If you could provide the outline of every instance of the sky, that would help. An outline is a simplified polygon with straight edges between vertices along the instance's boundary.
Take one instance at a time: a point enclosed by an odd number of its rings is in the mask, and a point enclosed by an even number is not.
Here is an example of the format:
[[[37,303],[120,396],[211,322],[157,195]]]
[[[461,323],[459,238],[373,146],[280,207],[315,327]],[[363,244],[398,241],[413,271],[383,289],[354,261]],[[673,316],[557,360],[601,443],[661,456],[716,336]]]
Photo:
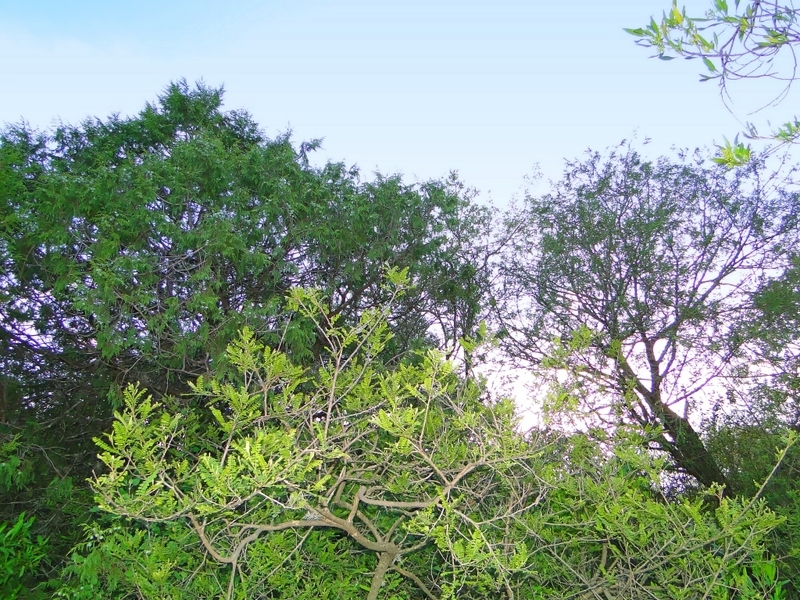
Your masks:
[[[0,1],[0,124],[25,120],[37,129],[118,113],[132,116],[157,97],[170,82],[183,78],[225,88],[225,108],[248,110],[269,137],[292,129],[295,141],[323,138],[319,159],[357,164],[363,172],[402,173],[411,181],[445,177],[452,169],[485,200],[503,206],[522,194],[531,175],[540,171],[546,180],[560,178],[565,159],[577,158],[588,149],[600,150],[632,138],[653,158],[674,147],[712,146],[740,131],[748,112],[771,99],[761,83],[735,91],[735,116],[725,109],[714,83],[699,84],[699,62],[654,60],[651,50],[638,47],[622,27],[640,27],[669,7],[669,0],[562,1],[510,0],[475,1],[471,0],[140,0],[136,2],[72,0]],[[701,13],[709,0],[696,0],[687,7]]]

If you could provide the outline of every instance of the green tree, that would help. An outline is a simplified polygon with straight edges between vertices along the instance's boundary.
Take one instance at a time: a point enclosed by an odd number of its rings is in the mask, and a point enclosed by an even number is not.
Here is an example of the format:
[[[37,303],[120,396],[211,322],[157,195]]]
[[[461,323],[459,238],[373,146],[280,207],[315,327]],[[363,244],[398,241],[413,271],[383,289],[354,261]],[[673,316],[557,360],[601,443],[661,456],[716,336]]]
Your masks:
[[[800,377],[798,367],[800,356],[798,329],[798,308],[800,304],[800,280],[798,276],[798,262],[795,256],[790,267],[779,277],[767,281],[755,295],[752,319],[740,324],[741,333],[755,342],[749,346],[746,362],[733,373],[735,384],[728,388],[728,400],[715,407],[708,426],[709,447],[729,475],[733,487],[744,494],[754,494],[756,486],[755,482],[763,480],[776,449],[787,432],[800,432]],[[765,487],[763,495],[775,512],[785,517],[785,521],[775,532],[773,548],[776,555],[781,557],[792,582],[800,581],[800,462],[800,456],[795,448],[785,459],[780,469]],[[797,595],[800,591],[794,584],[791,588]]]
[[[399,586],[429,597],[447,596],[448,579],[483,591],[510,589],[513,574],[525,564],[524,544],[502,543],[503,524],[513,515],[526,511],[527,492],[518,475],[530,453],[542,452],[516,433],[513,407],[509,401],[485,405],[480,388],[469,380],[461,380],[437,351],[427,351],[417,364],[387,370],[378,358],[391,338],[387,323],[391,310],[385,306],[366,311],[355,326],[340,325],[318,293],[293,291],[291,308],[315,323],[326,342],[325,357],[313,372],[292,363],[287,355],[260,343],[248,329],[228,348],[228,359],[238,372],[223,378],[198,379],[191,392],[205,403],[215,420],[201,427],[189,413],[162,408],[135,388],[127,389],[124,410],[116,415],[113,432],[98,442],[107,472],[93,481],[102,508],[117,515],[155,524],[180,522],[193,531],[214,571],[228,573],[225,598],[260,597],[281,586],[285,568],[296,568],[293,553],[312,554],[328,577],[339,572],[327,562],[355,559],[344,573],[350,583],[339,591],[347,597],[377,598],[382,587]],[[436,576],[413,555],[428,548],[444,550],[454,558],[439,565]],[[154,586],[153,573],[145,574],[153,590],[143,596],[161,598],[171,594],[177,578],[164,573],[164,587]],[[286,542],[274,544],[271,537],[286,531],[295,546],[287,551]],[[327,531],[305,548],[303,542],[317,528]],[[292,577],[285,597],[297,597],[298,581]],[[318,549],[320,541],[339,547],[327,555]],[[401,286],[405,275],[393,270],[388,276]],[[185,594],[202,597],[186,582]],[[479,517],[493,510],[500,513],[484,520]]]
[[[505,346],[512,355],[556,373],[550,407],[579,406],[597,422],[609,425],[634,424],[642,429],[655,427],[653,445],[671,456],[677,468],[705,486],[730,484],[718,460],[710,453],[699,430],[701,398],[712,401],[715,387],[720,395],[725,375],[744,358],[747,341],[738,325],[754,316],[752,297],[763,280],[786,267],[797,233],[797,197],[780,189],[771,189],[756,163],[732,172],[702,167],[700,159],[646,161],[627,148],[606,156],[593,152],[585,161],[570,163],[563,178],[548,195],[528,198],[525,207],[511,218],[510,226],[522,232],[503,266],[505,280],[500,314],[506,333]]]
[[[728,391],[737,403],[736,409],[716,410],[710,430],[712,447],[739,490],[752,490],[753,478],[763,474],[776,441],[786,430],[797,431],[798,427],[798,324],[797,316],[800,305],[799,269],[796,254],[794,260],[778,278],[767,278],[754,296],[754,311],[735,335],[744,335],[759,342],[749,348],[749,361],[738,371],[739,388]],[[749,2],[714,0],[705,15],[689,16],[675,2],[658,23],[654,18],[647,27],[626,30],[638,38],[637,44],[656,49],[658,58],[669,59],[679,56],[702,59],[705,71],[700,80],[718,82],[723,101],[731,97],[730,82],[749,80],[778,83],[780,89],[767,105],[776,105],[788,96],[797,74],[796,48],[800,38],[798,11],[791,2]],[[789,517],[778,535],[779,554],[793,555],[795,581],[800,572],[796,560],[800,527],[796,522],[798,491],[796,461],[790,460],[766,492],[771,506]],[[776,142],[765,154],[800,141],[800,121],[793,117],[781,126],[762,136],[755,125],[747,123],[746,137]],[[715,161],[730,168],[753,159],[751,148],[737,141],[726,141]]]
[[[760,501],[721,500],[712,512],[702,499],[669,502],[659,491],[664,462],[641,450],[640,439],[626,434],[601,445],[583,436],[524,435],[516,431],[513,407],[508,401],[489,403],[474,380],[458,378],[439,352],[428,351],[422,360],[389,371],[377,358],[391,333],[387,329],[388,306],[366,312],[357,325],[342,326],[327,319],[328,308],[317,293],[295,290],[292,307],[314,321],[330,344],[319,370],[303,369],[280,351],[263,345],[247,330],[227,350],[236,371],[197,380],[192,391],[206,402],[216,421],[203,428],[188,414],[157,403],[132,386],[109,434],[98,440],[108,472],[93,481],[100,507],[118,517],[113,528],[97,532],[72,565],[72,586],[61,591],[66,598],[92,598],[97,589],[114,589],[117,597],[156,598],[487,598],[681,598],[712,597],[783,598],[775,565],[764,555],[764,540],[779,521]],[[402,286],[402,273],[390,272],[394,284]]]
[[[740,80],[770,79],[782,82],[782,89],[767,105],[778,103],[787,96],[796,77],[797,67],[796,47],[800,40],[799,13],[792,2],[762,1],[742,2],[735,0],[732,6],[725,0],[713,0],[708,11],[701,16],[687,16],[685,8],[680,9],[674,0],[670,11],[665,11],[659,23],[653,17],[647,27],[625,29],[638,38],[637,44],[655,49],[659,58],[669,60],[679,56],[689,59],[701,59],[705,67],[700,81],[717,80],[723,100],[729,97],[728,83]],[[737,141],[731,143],[726,141],[715,161],[730,166],[745,164],[752,156],[749,147]],[[766,137],[781,144],[795,144],[800,138],[800,121],[794,118]],[[755,125],[748,124],[747,136],[753,138],[760,137]]]
[[[0,136],[0,394],[1,441],[17,440],[15,455],[27,483],[0,503],[0,517],[13,521],[23,509],[58,534],[50,536],[52,554],[42,568],[53,567],[74,541],[90,501],[83,482],[98,466],[92,439],[106,428],[128,382],[141,382],[157,399],[189,392],[188,382],[225,362],[225,347],[245,325],[264,339],[279,343],[299,362],[309,366],[325,355],[325,342],[311,322],[286,310],[286,291],[297,285],[315,287],[325,296],[330,318],[356,324],[364,312],[386,300],[381,283],[385,264],[407,269],[416,287],[393,305],[391,345],[385,348],[386,359],[398,361],[410,349],[434,346],[449,347],[479,325],[487,276],[471,266],[477,250],[468,243],[490,224],[490,210],[478,208],[456,178],[407,185],[399,176],[381,176],[365,182],[357,169],[334,163],[315,168],[307,159],[316,142],[293,146],[288,135],[268,140],[244,111],[222,111],[222,90],[182,83],[171,85],[158,101],[131,118],[90,119],[78,126],[61,125],[52,132],[35,132],[24,124],[7,128]]]

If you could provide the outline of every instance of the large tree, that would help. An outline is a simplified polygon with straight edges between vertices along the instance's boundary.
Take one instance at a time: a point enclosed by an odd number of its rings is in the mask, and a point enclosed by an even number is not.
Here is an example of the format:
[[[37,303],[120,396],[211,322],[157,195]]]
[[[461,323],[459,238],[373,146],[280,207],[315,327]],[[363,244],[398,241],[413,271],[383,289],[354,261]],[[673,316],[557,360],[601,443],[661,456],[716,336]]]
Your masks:
[[[658,57],[667,60],[678,57],[703,60],[702,81],[717,81],[724,104],[732,111],[738,90],[730,83],[741,82],[766,90],[763,108],[772,108],[788,98],[797,77],[797,48],[800,41],[799,13],[793,2],[714,0],[704,14],[689,14],[675,2],[660,20],[652,19],[646,27],[626,30],[638,38],[637,44],[655,49]],[[726,469],[734,474],[734,486],[743,491],[752,491],[752,479],[761,475],[770,459],[776,438],[788,429],[798,430],[798,405],[798,336],[797,317],[800,304],[800,266],[795,255],[795,261],[779,277],[768,279],[754,297],[754,316],[741,325],[746,335],[761,340],[749,353],[749,368],[742,368],[740,382],[755,381],[731,392],[739,403],[735,410],[715,411],[711,428],[712,444]],[[789,516],[779,535],[779,551],[796,556],[800,529],[796,521],[799,474],[796,460],[789,463],[767,492],[771,505]],[[747,123],[746,138],[772,141],[763,154],[767,155],[783,147],[790,158],[800,138],[800,120],[795,116],[765,134],[752,123]],[[745,164],[755,156],[750,146],[736,140],[732,143],[726,140],[715,161],[729,167]],[[795,559],[794,573],[800,573]]]
[[[607,155],[592,152],[585,161],[570,163],[562,180],[547,195],[527,198],[525,206],[511,218],[510,227],[522,230],[504,264],[505,283],[501,304],[506,346],[515,357],[568,374],[557,378],[561,400],[577,401],[604,423],[631,423],[653,432],[656,445],[672,457],[677,467],[704,485],[729,483],[717,460],[707,449],[700,431],[699,399],[715,391],[722,394],[721,379],[736,363],[747,340],[738,324],[754,315],[752,295],[764,279],[786,267],[797,235],[798,205],[797,195],[775,188],[756,163],[732,173],[703,167],[699,159],[646,161],[625,146]]]
[[[222,90],[177,83],[138,115],[59,126],[52,132],[36,132],[23,124],[6,128],[0,136],[0,424],[0,456],[20,461],[0,512],[12,521],[20,511],[45,514],[53,527],[65,508],[67,524],[85,510],[74,491],[97,465],[91,438],[107,426],[120,390],[129,382],[141,382],[157,397],[188,392],[187,382],[221,364],[228,341],[245,325],[276,344],[280,340],[299,362],[310,366],[324,354],[326,342],[309,321],[285,311],[285,293],[295,285],[316,287],[326,296],[331,318],[355,324],[363,312],[385,301],[381,282],[386,265],[407,269],[416,287],[395,304],[390,320],[394,336],[385,350],[387,361],[398,361],[410,349],[434,345],[449,348],[478,325],[486,283],[484,274],[472,266],[476,250],[470,244],[488,225],[488,211],[476,206],[456,178],[408,185],[397,175],[363,180],[358,170],[336,163],[315,167],[307,160],[316,143],[293,145],[288,135],[268,140],[245,112],[222,110]]]

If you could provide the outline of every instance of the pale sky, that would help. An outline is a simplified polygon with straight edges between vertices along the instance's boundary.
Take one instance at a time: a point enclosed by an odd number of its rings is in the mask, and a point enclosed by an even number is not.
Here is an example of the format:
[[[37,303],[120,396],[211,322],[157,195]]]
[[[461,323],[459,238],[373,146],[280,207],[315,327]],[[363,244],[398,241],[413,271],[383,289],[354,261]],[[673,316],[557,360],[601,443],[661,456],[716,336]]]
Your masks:
[[[655,156],[675,147],[709,146],[741,131],[741,125],[723,106],[714,83],[698,83],[699,62],[654,60],[622,28],[642,26],[669,6],[669,0],[538,2],[534,0],[424,0],[140,0],[136,2],[72,0],[0,1],[0,124],[26,120],[36,128],[47,128],[58,120],[75,123],[88,116],[107,117],[110,113],[135,114],[173,81],[184,78],[226,88],[225,108],[248,110],[270,137],[291,128],[296,141],[324,137],[321,157],[359,165],[363,171],[402,172],[412,180],[444,176],[457,169],[463,181],[500,205],[506,205],[538,163],[546,178],[559,178],[565,158],[575,158],[588,148],[602,149],[634,136],[653,139],[645,151]],[[744,91],[762,92],[755,102],[742,94],[735,98],[745,105],[768,100],[759,84]],[[705,9],[707,0],[692,0],[696,11]]]

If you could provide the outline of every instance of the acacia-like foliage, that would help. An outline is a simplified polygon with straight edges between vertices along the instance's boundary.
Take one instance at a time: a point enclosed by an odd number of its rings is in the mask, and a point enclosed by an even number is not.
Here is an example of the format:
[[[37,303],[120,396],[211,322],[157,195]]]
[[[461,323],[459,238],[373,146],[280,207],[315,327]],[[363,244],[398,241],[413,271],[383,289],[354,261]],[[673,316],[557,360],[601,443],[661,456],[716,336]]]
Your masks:
[[[500,299],[506,347],[514,356],[558,374],[551,406],[575,406],[608,425],[632,422],[642,429],[655,426],[657,447],[669,453],[679,468],[704,485],[728,483],[724,472],[705,446],[694,416],[702,396],[711,402],[725,389],[719,382],[747,357],[744,350],[756,342],[739,325],[751,321],[756,313],[752,298],[761,283],[790,264],[791,250],[797,241],[799,209],[796,194],[774,187],[756,163],[736,172],[704,168],[699,161],[662,159],[651,163],[628,149],[605,156],[594,152],[585,161],[573,163],[551,193],[527,199],[524,208],[512,217],[510,226],[523,232],[503,264],[505,287]]]

